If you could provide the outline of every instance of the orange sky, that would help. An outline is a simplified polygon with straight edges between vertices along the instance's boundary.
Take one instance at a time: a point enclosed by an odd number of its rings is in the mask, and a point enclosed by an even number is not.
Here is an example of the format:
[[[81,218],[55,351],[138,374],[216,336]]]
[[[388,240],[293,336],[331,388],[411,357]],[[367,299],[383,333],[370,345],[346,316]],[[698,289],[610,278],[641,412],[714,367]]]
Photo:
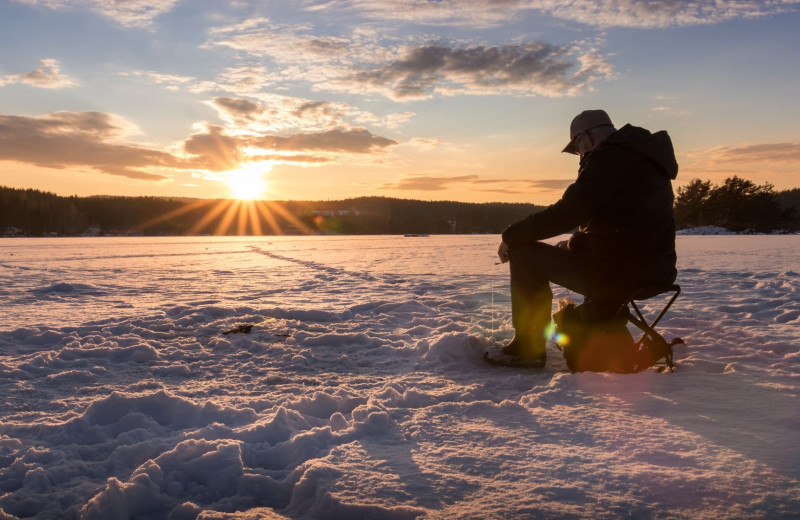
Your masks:
[[[618,127],[627,122],[653,130],[669,130],[681,168],[677,185],[699,178],[719,182],[733,174],[781,189],[797,187],[800,56],[784,51],[799,48],[797,2],[755,4],[739,0],[699,7],[688,1],[647,3],[611,0],[601,12],[591,3],[510,1],[500,9],[491,1],[309,1],[297,3],[241,2],[189,7],[176,0],[143,0],[133,3],[56,0],[14,0],[0,4],[0,44],[15,51],[0,56],[0,184],[77,195],[99,194],[313,200],[375,195],[431,200],[553,202],[576,175],[577,158],[559,153],[568,139],[569,120],[584,108],[605,108]]]

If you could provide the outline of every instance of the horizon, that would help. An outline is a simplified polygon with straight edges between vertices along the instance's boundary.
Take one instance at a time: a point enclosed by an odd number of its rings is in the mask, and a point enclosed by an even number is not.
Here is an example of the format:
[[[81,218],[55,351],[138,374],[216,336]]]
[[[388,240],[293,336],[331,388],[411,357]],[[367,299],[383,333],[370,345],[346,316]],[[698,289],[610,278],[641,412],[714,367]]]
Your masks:
[[[578,158],[562,153],[571,119],[584,108],[605,108],[618,128],[628,124],[670,132],[680,167],[676,188],[696,178],[717,182],[734,175],[783,190],[795,189],[800,109],[795,90],[800,81],[800,57],[784,50],[800,47],[800,0],[755,4],[741,0],[701,7],[689,2],[608,2],[604,9],[574,2],[505,2],[502,8],[484,0],[460,4],[450,1],[305,0],[289,5],[254,2],[214,3],[147,0],[130,5],[64,0],[11,0],[0,5],[0,44],[11,50],[0,61],[0,183],[14,188],[43,190],[62,196],[146,196],[211,200],[332,201],[367,196],[438,202],[551,204],[576,177]]]
[[[328,199],[241,199],[234,197],[194,197],[175,195],[145,195],[105,194],[101,193],[89,195],[65,194],[58,193],[44,189],[25,187],[15,187],[0,185],[0,189],[28,190],[39,191],[46,194],[64,198],[74,197],[83,198],[112,198],[116,197],[135,198],[145,198],[149,197],[176,200],[220,201],[265,202],[293,202],[297,203],[322,202],[342,202],[361,199],[370,198],[432,203],[486,204],[526,204],[542,206],[529,202],[483,201],[474,202],[445,199],[421,199],[398,196],[374,195],[342,196],[344,198]]]

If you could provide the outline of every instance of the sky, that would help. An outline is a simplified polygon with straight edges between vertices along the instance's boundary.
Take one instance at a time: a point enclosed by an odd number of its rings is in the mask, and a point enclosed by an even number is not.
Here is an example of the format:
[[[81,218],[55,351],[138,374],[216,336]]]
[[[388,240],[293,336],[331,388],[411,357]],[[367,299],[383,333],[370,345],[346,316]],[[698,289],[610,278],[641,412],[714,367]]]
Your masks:
[[[569,139],[569,121],[583,109],[605,108],[618,128],[627,123],[653,130],[667,130],[672,138],[680,167],[676,188],[695,178],[719,183],[734,175],[783,189],[799,187],[800,133],[800,0],[471,0],[240,0],[0,0],[0,185],[45,190],[64,195],[109,195],[290,200],[335,200],[366,195],[435,200],[553,203],[577,174],[578,157],[560,152]]]

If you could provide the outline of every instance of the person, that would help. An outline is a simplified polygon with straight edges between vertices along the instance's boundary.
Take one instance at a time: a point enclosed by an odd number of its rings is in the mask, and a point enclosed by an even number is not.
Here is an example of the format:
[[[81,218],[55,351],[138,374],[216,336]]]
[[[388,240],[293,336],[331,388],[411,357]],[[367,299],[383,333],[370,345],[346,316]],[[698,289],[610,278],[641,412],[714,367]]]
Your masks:
[[[543,210],[512,224],[505,229],[497,252],[502,263],[510,262],[512,320],[515,336],[501,351],[512,359],[511,364],[543,368],[546,362],[546,343],[552,307],[551,282],[583,295],[585,299],[597,302],[610,318],[635,290],[651,284],[672,284],[677,276],[672,181],[677,176],[678,168],[671,140],[666,131],[651,132],[645,129],[627,124],[617,130],[604,110],[586,110],[576,116],[570,124],[570,141],[562,151],[580,156],[577,180],[567,187],[560,200]],[[567,241],[553,246],[542,241],[577,229]]]

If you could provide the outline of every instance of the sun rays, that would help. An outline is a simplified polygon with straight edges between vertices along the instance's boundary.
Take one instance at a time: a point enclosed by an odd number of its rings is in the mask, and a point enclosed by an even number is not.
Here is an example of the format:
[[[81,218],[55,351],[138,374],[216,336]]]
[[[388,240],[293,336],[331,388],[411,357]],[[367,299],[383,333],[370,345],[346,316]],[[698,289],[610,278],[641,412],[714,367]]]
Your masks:
[[[188,235],[211,234],[219,236],[232,235],[256,235],[311,234],[315,231],[289,210],[284,203],[262,200],[268,191],[269,184],[265,178],[273,165],[269,160],[242,164],[239,168],[224,173],[230,194],[233,198],[218,200],[201,199],[189,202],[175,209],[141,223],[130,231],[137,232],[145,232],[156,225],[166,222],[180,221],[183,225],[182,234]]]
[[[191,224],[183,233],[187,235],[210,234],[219,236],[234,235],[244,236],[253,235],[313,234],[313,230],[284,206],[282,202],[255,200],[223,199],[225,200],[197,200],[142,223],[131,231],[144,232],[156,225],[180,217],[189,217]]]

